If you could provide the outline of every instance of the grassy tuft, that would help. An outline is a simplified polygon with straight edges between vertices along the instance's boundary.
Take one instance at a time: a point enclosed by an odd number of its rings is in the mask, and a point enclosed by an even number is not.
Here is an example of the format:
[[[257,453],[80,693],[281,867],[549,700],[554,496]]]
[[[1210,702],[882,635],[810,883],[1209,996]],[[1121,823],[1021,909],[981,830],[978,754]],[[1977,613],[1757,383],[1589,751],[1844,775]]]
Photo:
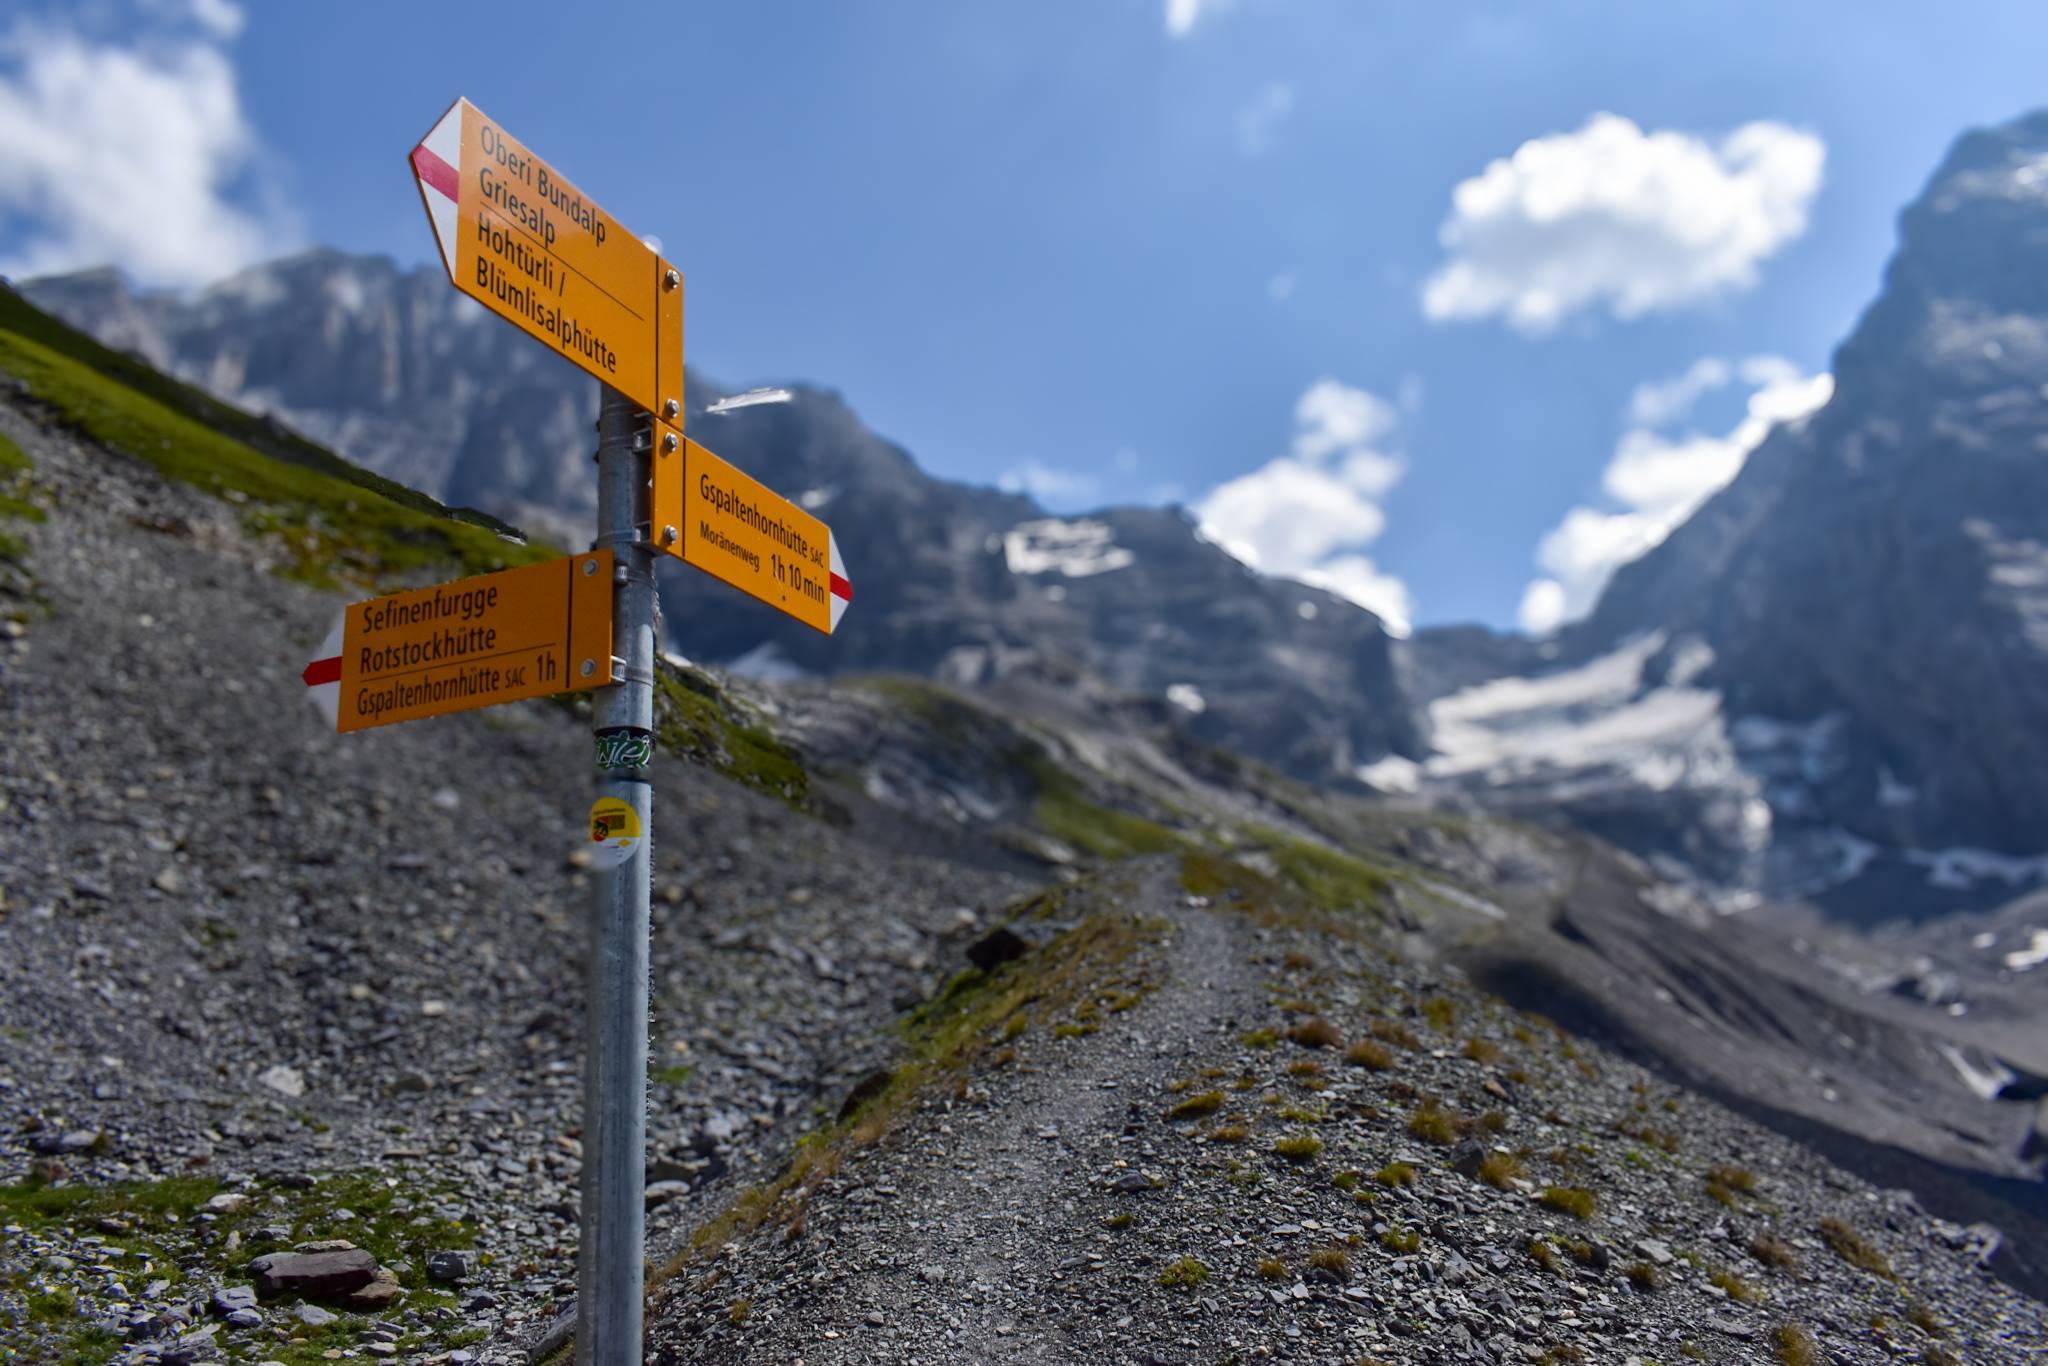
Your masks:
[[[1361,1040],[1351,1044],[1346,1050],[1344,1056],[1346,1063],[1372,1071],[1384,1072],[1391,1069],[1394,1064],[1393,1053],[1383,1044],[1374,1040]]]
[[[1355,1190],[1359,1186],[1360,1176],[1356,1171],[1350,1170],[1336,1172],[1332,1177],[1332,1184],[1341,1190],[1348,1192]]]
[[[1714,1270],[1709,1277],[1710,1283],[1725,1292],[1730,1299],[1745,1303],[1755,1302],[1757,1295],[1756,1290],[1740,1277],[1726,1270]]]
[[[1491,1065],[1497,1063],[1503,1055],[1499,1046],[1488,1040],[1476,1036],[1466,1041],[1462,1051],[1464,1057],[1485,1065]]]
[[[1245,1142],[1251,1135],[1250,1129],[1240,1125],[1223,1125],[1209,1131],[1205,1136],[1208,1142],[1213,1143],[1236,1144]]]
[[[1322,1140],[1305,1132],[1297,1132],[1276,1140],[1273,1151],[1293,1162],[1305,1162],[1317,1156],[1323,1149]]]
[[[1370,1030],[1377,1039],[1409,1051],[1420,1051],[1424,1048],[1421,1040],[1404,1025],[1397,1021],[1386,1019],[1376,1019],[1371,1022]]]
[[[1451,1146],[1459,1136],[1457,1116],[1433,1100],[1428,1100],[1416,1109],[1407,1120],[1406,1132],[1417,1140],[1439,1146]]]
[[[1706,1173],[1707,1181],[1746,1195],[1755,1195],[1757,1188],[1757,1179],[1751,1171],[1742,1167],[1724,1165],[1711,1168]]]
[[[1818,1344],[1802,1326],[1790,1322],[1783,1322],[1774,1326],[1770,1333],[1770,1339],[1775,1355],[1784,1366],[1818,1366],[1824,1359]]]
[[[1530,1238],[1528,1249],[1531,1256],[1546,1271],[1559,1272],[1563,1265],[1562,1260],[1549,1242],[1540,1237]]]
[[[1797,1275],[1801,1268],[1800,1260],[1791,1245],[1768,1231],[1762,1231],[1755,1235],[1749,1245],[1750,1254],[1759,1262],[1770,1268]]]
[[[1384,1248],[1399,1255],[1413,1255],[1421,1250],[1421,1235],[1415,1230],[1399,1226],[1391,1226],[1381,1234],[1381,1243]]]
[[[1320,1017],[1314,1017],[1286,1029],[1285,1036],[1288,1040],[1300,1046],[1312,1048],[1341,1048],[1344,1043],[1341,1033],[1327,1020]]]
[[[1520,1159],[1512,1154],[1495,1151],[1490,1151],[1482,1158],[1478,1173],[1479,1180],[1498,1189],[1508,1189],[1512,1182],[1522,1176],[1524,1168]]]
[[[1200,1261],[1192,1257],[1182,1257],[1168,1265],[1159,1275],[1158,1282],[1163,1287],[1190,1291],[1202,1285],[1210,1276],[1209,1269]]]
[[[1128,1212],[1123,1212],[1112,1216],[1103,1221],[1106,1227],[1118,1230],[1126,1229],[1132,1226],[1135,1221],[1134,1215]]]
[[[1212,1114],[1223,1106],[1226,1097],[1219,1091],[1208,1091],[1187,1097],[1168,1109],[1165,1116],[1170,1120],[1186,1119]]]
[[[1348,1276],[1350,1269],[1350,1257],[1344,1250],[1336,1248],[1323,1248],[1312,1252],[1307,1260],[1311,1266],[1341,1278]]]
[[[1450,1034],[1454,1029],[1458,1013],[1455,1003],[1443,996],[1432,996],[1423,1001],[1420,1008],[1423,1016],[1437,1033]]]
[[[1258,1273],[1262,1278],[1275,1281],[1283,1279],[1289,1274],[1286,1264],[1278,1259],[1262,1259],[1258,1266]]]
[[[1580,1188],[1551,1186],[1544,1191],[1540,1202],[1547,1208],[1571,1215],[1582,1220],[1590,1219],[1596,1211],[1597,1199],[1593,1192]]]
[[[1660,1287],[1661,1279],[1655,1265],[1647,1261],[1638,1261],[1627,1267],[1624,1273],[1629,1282],[1638,1290],[1646,1293],[1655,1291]]]
[[[1845,1222],[1832,1216],[1821,1219],[1817,1229],[1823,1239],[1844,1261],[1857,1268],[1886,1279],[1897,1279],[1886,1257]]]
[[[1416,1172],[1408,1164],[1397,1161],[1388,1164],[1375,1173],[1375,1180],[1387,1187],[1401,1187],[1412,1186],[1416,1179]]]
[[[1242,1037],[1242,1042],[1247,1046],[1255,1049],[1266,1050],[1277,1046],[1281,1037],[1278,1031],[1270,1028],[1263,1028],[1249,1032]]]

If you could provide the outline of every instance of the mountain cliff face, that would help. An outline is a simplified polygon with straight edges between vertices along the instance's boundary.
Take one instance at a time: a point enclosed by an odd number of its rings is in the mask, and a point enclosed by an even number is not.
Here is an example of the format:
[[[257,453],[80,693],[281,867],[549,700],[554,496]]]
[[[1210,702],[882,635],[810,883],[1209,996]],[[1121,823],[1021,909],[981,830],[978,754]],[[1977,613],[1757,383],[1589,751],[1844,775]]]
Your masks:
[[[1433,707],[1438,754],[1415,784],[1446,781],[1499,810],[1561,805],[1584,824],[1647,854],[1684,861],[1715,885],[1768,895],[1817,894],[1858,881],[1894,911],[1917,915],[2002,895],[2042,873],[2032,858],[2048,839],[2048,468],[2048,113],[1963,137],[1901,221],[1901,242],[1880,296],[1836,355],[1834,398],[1803,424],[1779,429],[1751,457],[1739,477],[1658,548],[1618,573],[1593,615],[1557,639],[1555,663],[1534,670],[1498,650],[1500,676],[1474,684],[1455,665],[1473,658],[1471,641],[1423,636],[1410,648],[1430,666],[1409,672],[1471,685],[1442,695]]]
[[[1016,674],[1081,690],[1150,697],[1161,721],[1313,781],[1348,781],[1359,765],[1421,748],[1415,718],[1395,677],[1388,638],[1374,615],[1317,589],[1260,579],[1201,538],[1178,511],[1129,507],[1070,521],[1049,517],[1031,499],[930,479],[905,452],[868,431],[837,395],[801,388],[792,404],[705,416],[722,391],[692,375],[689,421],[697,438],[772,487],[809,505],[832,524],[856,586],[857,610],[827,639],[679,564],[664,571],[663,606],[673,649],[770,675],[908,671],[974,687]],[[594,382],[454,292],[436,268],[402,273],[388,260],[317,251],[250,270],[191,299],[134,295],[112,270],[30,282],[23,295],[103,341],[303,432],[378,472],[573,545],[587,542],[594,522]]]

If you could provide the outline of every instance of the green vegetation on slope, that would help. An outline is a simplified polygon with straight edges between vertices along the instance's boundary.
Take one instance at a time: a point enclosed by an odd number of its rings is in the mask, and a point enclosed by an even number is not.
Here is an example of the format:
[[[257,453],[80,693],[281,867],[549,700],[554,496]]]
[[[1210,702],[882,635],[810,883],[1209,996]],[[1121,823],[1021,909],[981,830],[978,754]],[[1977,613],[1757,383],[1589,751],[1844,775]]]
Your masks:
[[[288,575],[325,588],[343,577],[370,584],[412,571],[452,564],[469,574],[550,558],[552,548],[509,544],[491,532],[429,512],[386,497],[360,482],[275,459],[19,333],[0,329],[0,368],[20,381],[25,392],[86,438],[151,465],[165,476],[214,494],[238,506],[243,527],[252,537],[269,538],[289,556]]]
[[[445,507],[433,498],[354,465],[311,441],[163,374],[142,360],[107,347],[32,304],[10,288],[0,285],[0,329],[36,344],[148,400],[278,462],[300,467],[381,496],[386,501],[431,518],[452,518],[502,535],[521,536],[517,529],[474,509]]]
[[[658,744],[680,757],[710,767],[801,810],[810,806],[810,777],[795,750],[740,713],[732,695],[723,690],[710,677],[694,669],[677,669],[665,663],[657,663],[655,687],[655,731]]]

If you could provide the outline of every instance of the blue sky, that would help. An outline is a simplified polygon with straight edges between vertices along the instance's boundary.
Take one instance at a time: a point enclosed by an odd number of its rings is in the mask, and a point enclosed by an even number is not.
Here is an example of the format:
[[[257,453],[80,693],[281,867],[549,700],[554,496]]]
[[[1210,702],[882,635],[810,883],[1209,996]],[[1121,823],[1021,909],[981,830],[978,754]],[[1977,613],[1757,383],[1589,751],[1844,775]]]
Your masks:
[[[107,4],[12,6],[0,59],[0,268],[17,275],[112,262],[143,282],[188,288],[263,257],[316,242],[425,264],[434,250],[404,156],[454,96],[467,95],[686,269],[691,363],[732,386],[797,379],[831,387],[935,474],[1032,489],[1058,511],[1129,501],[1185,503],[1222,542],[1265,570],[1318,581],[1414,621],[1546,626],[1585,608],[1614,563],[1641,551],[1729,475],[1763,427],[1825,399],[1828,356],[1877,289],[1900,209],[1960,131],[2048,104],[2048,9],[1993,3],[1360,3],[1355,0],[759,0],[735,4],[244,5],[222,0],[107,0]]]

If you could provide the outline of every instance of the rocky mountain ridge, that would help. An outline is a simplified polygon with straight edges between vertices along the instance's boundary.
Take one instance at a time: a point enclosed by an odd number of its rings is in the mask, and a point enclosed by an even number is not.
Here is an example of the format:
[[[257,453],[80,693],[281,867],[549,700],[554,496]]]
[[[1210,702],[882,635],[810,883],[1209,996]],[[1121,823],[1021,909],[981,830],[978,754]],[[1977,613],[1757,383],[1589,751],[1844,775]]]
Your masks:
[[[1387,635],[1374,615],[1324,591],[1256,576],[1200,536],[1179,511],[1128,507],[1074,520],[1050,517],[1028,498],[931,479],[900,449],[867,430],[837,395],[796,385],[794,402],[705,417],[723,391],[691,373],[685,415],[697,439],[831,523],[862,605],[829,640],[679,564],[665,567],[661,596],[672,647],[688,656],[783,676],[894,669],[971,686],[1022,671],[1057,682],[1081,679],[1172,703],[1188,731],[1314,781],[1348,781],[1354,768],[1392,752],[1419,753],[1420,734],[1394,677]],[[132,293],[112,270],[25,283],[23,296],[110,345],[296,430],[401,483],[488,511],[568,545],[586,544],[595,515],[589,467],[595,388],[586,376],[455,293],[435,266],[402,273],[388,260],[322,250],[256,268],[187,299]]]

